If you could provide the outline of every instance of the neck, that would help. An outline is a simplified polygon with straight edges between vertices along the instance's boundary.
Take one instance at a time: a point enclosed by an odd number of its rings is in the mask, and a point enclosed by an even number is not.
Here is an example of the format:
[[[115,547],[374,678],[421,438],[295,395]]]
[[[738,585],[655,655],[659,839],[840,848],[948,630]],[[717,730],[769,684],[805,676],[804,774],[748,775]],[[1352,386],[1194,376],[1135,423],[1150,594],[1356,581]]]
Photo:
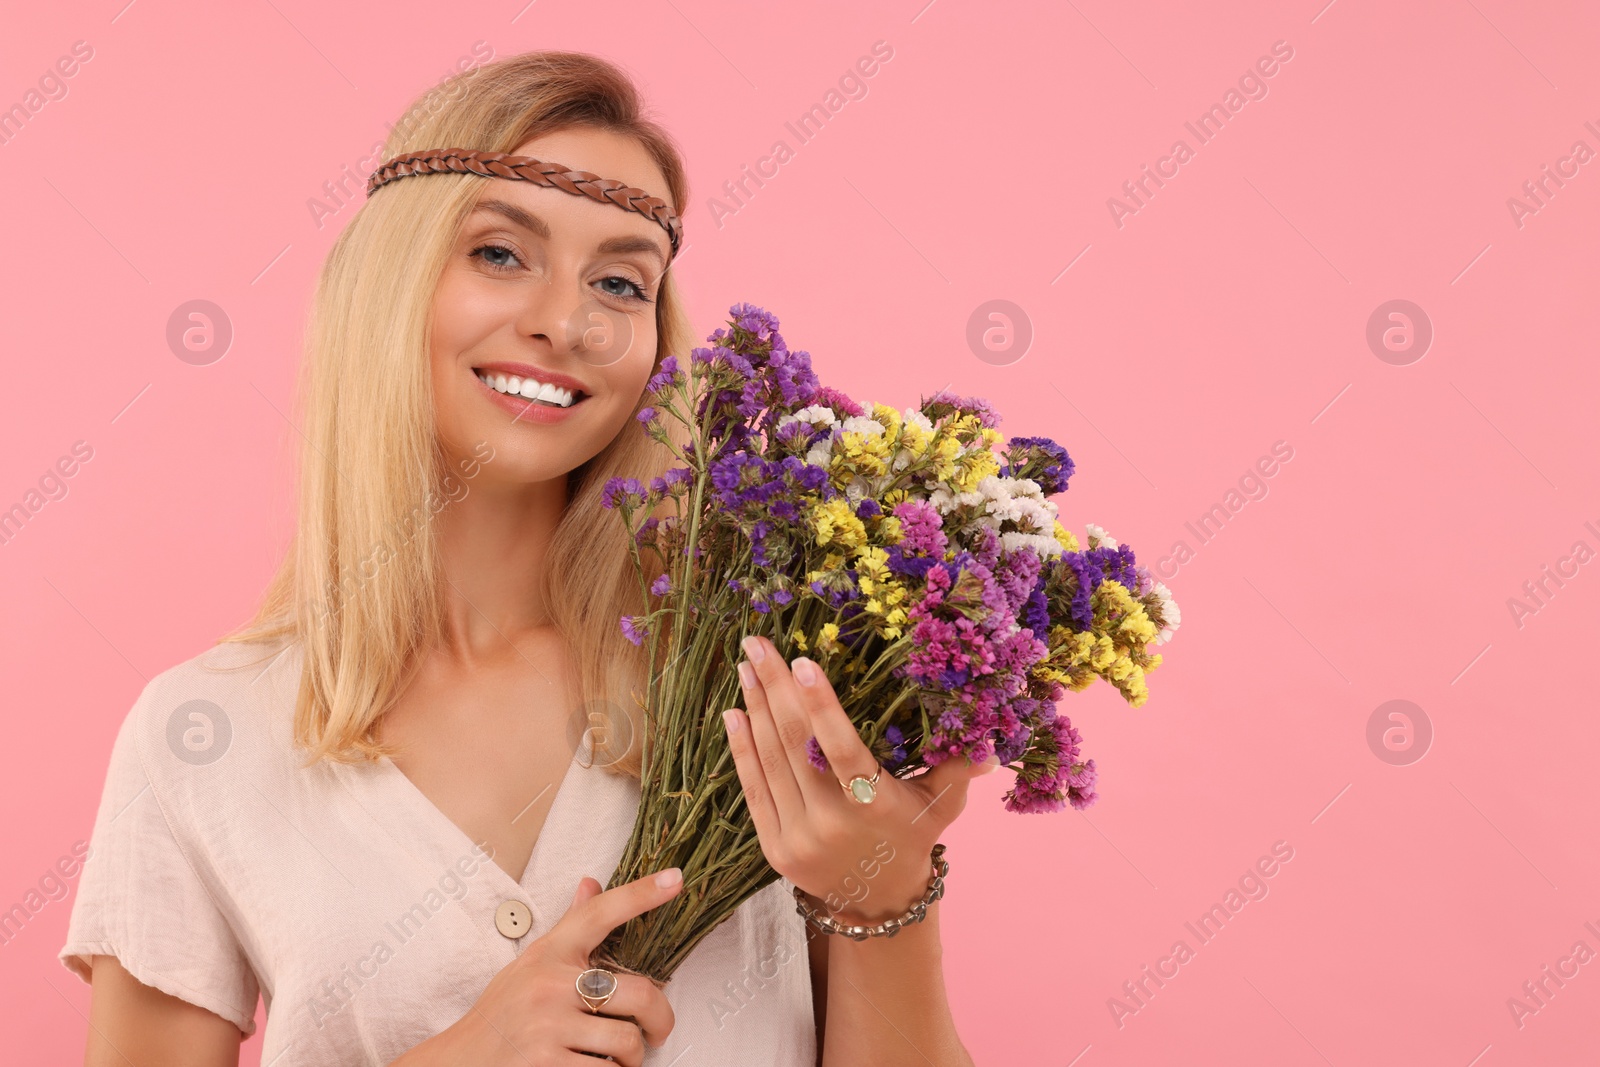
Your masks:
[[[443,648],[466,661],[503,652],[533,631],[548,624],[549,614],[539,592],[539,580],[546,563],[550,543],[565,506],[566,475],[545,482],[513,485],[480,484],[438,514],[436,522],[443,579]]]

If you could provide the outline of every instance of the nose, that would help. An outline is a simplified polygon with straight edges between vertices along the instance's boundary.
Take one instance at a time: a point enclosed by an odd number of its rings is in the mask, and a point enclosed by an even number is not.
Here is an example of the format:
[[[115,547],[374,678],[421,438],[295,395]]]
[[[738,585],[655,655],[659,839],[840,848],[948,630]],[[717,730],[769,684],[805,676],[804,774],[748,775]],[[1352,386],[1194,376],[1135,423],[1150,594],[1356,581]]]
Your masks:
[[[555,357],[572,359],[587,366],[607,366],[622,360],[632,348],[634,331],[631,317],[606,303],[584,289],[577,280],[557,277],[532,287],[516,326],[522,335],[547,340]]]
[[[548,342],[556,355],[571,355],[572,332],[569,323],[584,298],[573,279],[556,276],[546,276],[527,287],[524,300],[515,325],[519,334],[532,339],[542,339]]]

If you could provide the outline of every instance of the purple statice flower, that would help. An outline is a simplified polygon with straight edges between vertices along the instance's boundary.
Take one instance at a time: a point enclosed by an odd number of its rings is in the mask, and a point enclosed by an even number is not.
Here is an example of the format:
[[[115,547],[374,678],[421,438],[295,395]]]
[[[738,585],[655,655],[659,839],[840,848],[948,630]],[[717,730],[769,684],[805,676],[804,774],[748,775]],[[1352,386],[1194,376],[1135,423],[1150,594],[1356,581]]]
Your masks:
[[[861,405],[844,393],[840,391],[827,386],[819,386],[812,398],[813,403],[830,407],[838,414],[849,416],[862,416],[865,412]]]
[[[1066,611],[1078,631],[1087,631],[1092,627],[1093,617],[1091,595],[1101,582],[1109,579],[1117,581],[1130,589],[1136,588],[1139,578],[1135,557],[1131,546],[1120,545],[1115,549],[1103,546],[1078,552],[1063,552],[1055,566],[1070,570],[1076,579],[1072,596]]]
[[[1015,698],[1002,709],[995,731],[994,747],[997,758],[1002,765],[1008,765],[1019,759],[1025,752],[1031,740],[1034,720],[1040,713],[1041,701],[1024,696]]]
[[[991,570],[999,564],[1002,547],[999,534],[992,528],[985,526],[976,531],[972,539],[970,550],[973,557]]]
[[[619,507],[630,509],[642,507],[645,503],[646,493],[644,485],[635,478],[613,477],[606,482],[602,494],[602,506],[609,509]]]
[[[823,429],[803,421],[795,420],[777,428],[773,437],[782,449],[792,452],[804,453],[809,449],[813,441],[822,435]]]
[[[944,601],[968,619],[979,623],[987,632],[1003,628],[1014,618],[1014,612],[1008,603],[1005,592],[996,582],[989,566],[964,551],[959,553],[954,561],[942,562],[939,566],[950,574],[953,583]]]
[[[1018,551],[1005,554],[993,570],[994,580],[1004,594],[1007,614],[1013,616],[1021,613],[1038,581],[1044,563],[1034,551]]]
[[[651,376],[647,383],[647,391],[653,394],[658,394],[670,388],[683,384],[685,379],[683,374],[679,369],[676,355],[668,355],[661,362],[657,373]]]
[[[1039,748],[1024,757],[1024,768],[1018,775],[1015,785],[1001,798],[1009,811],[1029,813],[1058,811],[1069,804],[1078,811],[1091,806],[1097,797],[1093,789],[1097,776],[1093,760],[1079,762],[1081,736],[1066,717],[1058,714],[1044,728],[1035,733]]]
[[[1037,637],[1046,638],[1049,628],[1048,600],[1045,593],[1046,575],[1040,572],[1022,610],[1020,621],[1021,625],[1029,629]]]
[[[685,467],[675,467],[667,470],[663,475],[653,478],[651,482],[651,492],[661,497],[667,496],[672,488],[691,479],[692,471]]]
[[[746,450],[737,450],[720,456],[711,463],[712,507],[734,518],[751,542],[754,562],[760,566],[772,565],[769,538],[788,536],[786,524],[796,524],[802,515],[798,501],[816,493],[826,500],[836,493],[829,484],[827,472],[792,455],[774,462]]]
[[[657,414],[657,409],[651,406],[645,406],[637,413],[636,418],[640,423],[647,424],[656,418]]]
[[[730,318],[739,328],[755,335],[758,341],[770,341],[776,336],[780,324],[776,316],[761,308],[751,304],[742,302],[731,307],[729,312]]]
[[[1029,670],[1045,659],[1048,653],[1048,643],[1025,628],[1015,628],[1002,636],[997,634],[990,639],[996,651],[994,665],[996,674],[1010,675],[1015,688],[1010,691],[1021,692]]]
[[[1073,809],[1082,810],[1092,806],[1097,799],[1097,792],[1093,789],[1098,777],[1095,762],[1092,758],[1081,764],[1074,764],[1067,775],[1067,800]]]
[[[808,763],[820,772],[827,772],[830,765],[821,749],[817,738],[813,736],[807,742],[806,747]]]
[[[1046,497],[1065,490],[1069,479],[1076,467],[1065,449],[1050,439],[1043,437],[1020,437],[1010,439],[1006,445],[1006,460],[1002,464],[1000,472],[1001,477],[1030,478],[1036,482]]]
[[[895,505],[892,513],[901,521],[902,537],[900,544],[915,552],[930,555],[941,555],[949,541],[942,529],[942,517],[936,508],[922,501],[908,500]]]
[[[964,617],[948,618],[920,618],[912,628],[913,649],[904,665],[905,674],[924,687],[939,690],[958,690],[979,676],[993,672],[994,650],[976,623]]]
[[[671,590],[671,581],[668,573],[661,573],[650,586],[651,593],[657,596],[664,596]]]
[[[620,622],[622,631],[625,637],[636,646],[641,645],[643,638],[648,635],[648,630],[643,626],[644,616],[622,616]]]
[[[894,506],[893,513],[901,522],[902,539],[888,548],[887,568],[893,573],[923,578],[941,558],[948,540],[941,528],[942,518],[936,509],[922,501],[906,500]]]
[[[884,738],[890,748],[884,763],[886,769],[893,770],[905,761],[907,757],[907,751],[904,734],[897,726],[890,725],[885,729]]]
[[[955,412],[977,416],[980,426],[987,428],[997,428],[1001,418],[987,400],[975,397],[971,398],[962,397],[945,388],[921,402],[920,411],[932,421],[937,422],[940,418]]]

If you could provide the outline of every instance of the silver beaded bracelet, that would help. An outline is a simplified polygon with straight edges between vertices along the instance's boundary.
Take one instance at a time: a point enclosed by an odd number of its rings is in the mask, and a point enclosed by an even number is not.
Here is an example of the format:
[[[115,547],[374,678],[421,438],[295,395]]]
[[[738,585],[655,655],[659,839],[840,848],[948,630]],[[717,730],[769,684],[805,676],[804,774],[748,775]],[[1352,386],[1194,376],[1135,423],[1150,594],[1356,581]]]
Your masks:
[[[855,941],[863,941],[872,936],[893,937],[904,927],[925,921],[928,906],[942,897],[944,890],[944,879],[950,866],[943,856],[946,845],[938,842],[931,852],[932,876],[925,895],[911,906],[906,913],[873,926],[847,925],[839,923],[830,916],[815,910],[806,901],[804,892],[797,886],[793,887],[798,913],[804,917],[807,923],[823,933],[843,935]]]

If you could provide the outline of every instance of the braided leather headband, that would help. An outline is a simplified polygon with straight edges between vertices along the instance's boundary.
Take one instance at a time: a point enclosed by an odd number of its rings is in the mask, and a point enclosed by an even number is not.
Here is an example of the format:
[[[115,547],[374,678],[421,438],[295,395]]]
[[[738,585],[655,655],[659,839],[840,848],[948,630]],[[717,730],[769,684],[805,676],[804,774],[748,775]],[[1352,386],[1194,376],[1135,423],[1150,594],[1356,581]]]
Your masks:
[[[671,243],[671,256],[675,258],[681,247],[682,221],[665,201],[615,179],[607,179],[586,171],[573,170],[559,163],[542,161],[533,157],[455,148],[407,152],[388,160],[369,176],[366,192],[368,197],[379,187],[405,177],[434,173],[471,173],[483,176],[528,181],[617,206],[625,210],[635,211],[656,222],[667,232]]]

